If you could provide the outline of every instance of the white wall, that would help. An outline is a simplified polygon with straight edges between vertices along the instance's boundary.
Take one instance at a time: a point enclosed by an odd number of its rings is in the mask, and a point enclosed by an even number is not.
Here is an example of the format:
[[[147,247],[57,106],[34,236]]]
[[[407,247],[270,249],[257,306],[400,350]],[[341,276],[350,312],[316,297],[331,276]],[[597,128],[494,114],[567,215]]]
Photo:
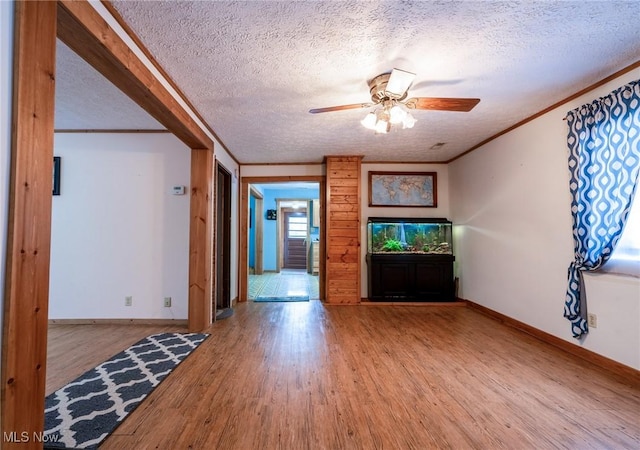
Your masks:
[[[361,168],[361,262],[362,266],[361,277],[361,297],[368,298],[368,275],[366,259],[367,247],[367,221],[369,217],[445,218],[451,219],[450,197],[449,190],[449,169],[447,164],[372,164],[363,162]],[[437,172],[437,208],[420,208],[412,207],[408,208],[394,207],[369,207],[369,200],[368,171],[413,172]]]
[[[241,167],[241,177],[267,177],[290,176],[320,176],[325,175],[325,166],[322,164],[315,164],[301,165],[295,164],[297,165],[246,165]]]
[[[13,13],[14,7],[13,2],[0,2],[0,284],[1,292],[4,293],[5,264],[8,216],[8,206],[11,140],[12,94],[12,70],[13,64],[12,60],[13,40]],[[0,308],[0,329],[2,326],[4,308]],[[0,333],[0,346],[2,338],[2,333]]]
[[[123,134],[76,133],[55,135],[54,154],[62,157],[61,195],[53,197],[49,319],[103,318],[186,319],[188,308],[188,278],[190,150],[171,134],[149,134],[139,133]],[[170,189],[175,185],[187,186],[186,195],[173,196]],[[163,307],[163,297],[172,297],[172,308]],[[125,296],[133,296],[133,306],[125,306]]]
[[[563,316],[567,277],[567,268],[573,257],[572,227],[568,186],[569,174],[567,163],[566,122],[562,120],[566,112],[606,94],[632,80],[640,78],[640,68],[631,72],[500,137],[450,164],[451,211],[455,227],[454,234],[457,263],[457,274],[460,278],[460,296],[626,365],[640,370],[640,279],[608,275],[587,275],[588,312],[598,314],[598,325],[581,341],[572,338],[569,323]]]

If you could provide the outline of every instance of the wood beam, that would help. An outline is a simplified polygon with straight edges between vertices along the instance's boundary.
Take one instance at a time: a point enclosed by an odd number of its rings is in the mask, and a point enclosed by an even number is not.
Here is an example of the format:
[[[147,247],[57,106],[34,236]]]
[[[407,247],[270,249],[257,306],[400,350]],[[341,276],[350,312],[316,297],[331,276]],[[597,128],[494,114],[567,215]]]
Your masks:
[[[3,448],[42,448],[32,439],[27,443],[16,442],[6,438],[11,432],[26,433],[32,438],[34,433],[42,433],[44,424],[45,371],[46,367],[52,192],[56,27],[56,4],[52,2],[15,2],[15,27],[13,91],[13,113],[9,213],[7,248],[6,279],[4,299],[1,406]]]
[[[327,188],[325,208],[326,264],[326,302],[337,304],[356,304],[361,302],[361,256],[360,252],[361,170],[361,156],[326,156],[327,176]]]
[[[189,305],[188,314],[190,331],[195,332],[202,331],[211,324],[212,296],[212,286],[213,216],[212,197],[213,189],[213,152],[208,149],[191,149],[191,190],[190,213],[189,266]]]
[[[102,17],[89,2],[82,0],[64,0],[58,2],[58,37],[75,52],[101,73],[116,86],[174,134],[190,148],[213,149],[213,142],[185,109]]]

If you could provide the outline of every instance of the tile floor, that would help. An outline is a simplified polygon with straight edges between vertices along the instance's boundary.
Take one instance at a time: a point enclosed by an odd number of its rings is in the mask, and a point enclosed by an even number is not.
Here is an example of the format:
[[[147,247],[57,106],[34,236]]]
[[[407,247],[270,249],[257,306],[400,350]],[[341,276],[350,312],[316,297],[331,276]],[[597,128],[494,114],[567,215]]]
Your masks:
[[[305,270],[283,270],[279,273],[265,273],[262,275],[249,275],[249,283],[248,294],[249,300],[254,299],[260,295],[267,296],[294,296],[309,295],[310,300],[319,299],[318,275],[309,275]]]

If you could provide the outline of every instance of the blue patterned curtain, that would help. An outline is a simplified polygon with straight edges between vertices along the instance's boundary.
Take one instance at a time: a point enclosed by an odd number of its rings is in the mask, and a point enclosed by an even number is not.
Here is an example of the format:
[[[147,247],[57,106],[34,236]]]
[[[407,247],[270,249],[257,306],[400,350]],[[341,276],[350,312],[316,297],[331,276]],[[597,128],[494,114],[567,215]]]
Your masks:
[[[585,318],[586,308],[583,290],[582,271],[597,271],[610,257],[621,235],[630,209],[640,170],[640,80],[625,85],[607,96],[569,112],[567,116],[569,131],[568,136],[571,204],[575,257],[568,270],[568,285],[564,311],[564,315],[571,323],[573,335],[577,339],[589,332]]]

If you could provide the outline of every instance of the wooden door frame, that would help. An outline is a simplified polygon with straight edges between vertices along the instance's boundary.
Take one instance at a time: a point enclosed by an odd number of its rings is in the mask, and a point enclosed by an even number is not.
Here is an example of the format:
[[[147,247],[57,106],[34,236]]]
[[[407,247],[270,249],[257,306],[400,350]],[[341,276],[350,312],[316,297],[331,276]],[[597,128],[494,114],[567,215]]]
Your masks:
[[[282,176],[260,177],[241,177],[240,184],[239,229],[240,254],[239,255],[239,279],[238,302],[246,302],[248,298],[248,224],[249,202],[249,188],[250,184],[261,184],[302,181],[307,182],[314,182],[319,184],[319,198],[323,205],[326,201],[326,176],[321,175],[319,176]],[[326,239],[321,238],[320,243],[319,291],[320,299],[323,300],[325,295],[325,277],[324,273],[325,267],[325,243]],[[324,232],[324,208],[320,209],[320,217],[321,237]]]
[[[263,241],[264,243],[263,234],[263,220],[254,220],[255,246],[255,260],[254,273],[257,275],[262,275],[264,271],[263,268]],[[263,217],[264,207],[263,195],[256,189],[249,185],[251,195],[256,199],[255,204],[254,218]]]
[[[209,310],[211,291],[209,280],[212,272],[211,234],[213,141],[190,114],[88,1],[59,1],[55,2],[14,2],[13,106],[8,234],[4,302],[0,407],[1,433],[26,432],[30,435],[42,432],[46,374],[51,228],[54,94],[56,36],[167,128],[191,149],[191,195],[189,257],[189,329],[199,332],[211,323]],[[3,448],[22,448],[25,444],[4,442]],[[39,445],[33,440],[27,447],[36,449]]]

